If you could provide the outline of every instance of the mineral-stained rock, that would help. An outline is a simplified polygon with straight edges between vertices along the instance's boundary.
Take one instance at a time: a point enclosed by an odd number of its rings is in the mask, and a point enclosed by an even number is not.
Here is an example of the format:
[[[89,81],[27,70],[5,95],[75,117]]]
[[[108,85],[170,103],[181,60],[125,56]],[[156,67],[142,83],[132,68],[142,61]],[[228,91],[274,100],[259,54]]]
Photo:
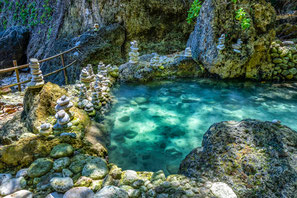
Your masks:
[[[33,198],[33,193],[27,190],[22,190],[18,191],[10,195],[3,197],[6,198]]]
[[[265,67],[268,62],[268,53],[271,41],[275,38],[275,31],[273,27],[276,17],[276,13],[273,7],[268,2],[264,1],[253,0],[246,2],[238,2],[235,4],[226,4],[224,0],[205,0],[200,11],[194,31],[191,35],[188,44],[192,50],[193,59],[198,62],[202,62],[203,65],[210,73],[218,75],[222,78],[235,78],[242,77],[254,79],[261,78],[261,67]],[[245,15],[251,19],[251,26],[246,30],[242,30],[241,23],[235,19],[236,11],[241,7],[248,13]],[[217,48],[218,40],[222,34],[227,34],[226,37],[225,49],[220,52]],[[239,53],[233,52],[232,46],[239,38],[243,41],[240,55]]]
[[[56,158],[67,157],[72,155],[74,151],[73,147],[69,144],[63,143],[58,145],[53,148],[50,154],[51,157]]]
[[[296,162],[297,156],[297,133],[289,128],[278,123],[267,122],[263,122],[255,120],[244,120],[240,122],[231,121],[219,123],[212,125],[203,137],[202,148],[195,149],[185,158],[180,167],[180,172],[190,177],[200,177],[203,173],[203,176],[208,177],[212,180],[224,182],[230,186],[239,197],[261,197],[265,196],[272,197],[281,197],[285,194],[288,198],[296,196],[297,166]]]
[[[95,194],[94,198],[104,198],[102,197],[107,198],[127,198],[129,197],[127,192],[117,187],[113,186],[105,186],[105,187]]]
[[[15,192],[23,189],[26,185],[26,180],[22,177],[18,177],[20,178],[16,178],[10,179],[7,181],[1,184],[0,189],[0,195],[5,196],[11,194]]]
[[[44,175],[50,171],[53,166],[53,161],[51,159],[47,158],[40,158],[36,160],[30,165],[30,166],[28,170],[28,176],[32,178],[39,177]]]
[[[87,158],[85,166],[83,167],[82,174],[84,176],[89,177],[93,179],[101,179],[105,177],[108,173],[108,168],[106,162],[102,159],[98,157],[93,157],[88,159]]]
[[[55,177],[50,180],[50,183],[53,189],[58,192],[65,192],[72,188],[73,186],[73,180],[69,177]]]

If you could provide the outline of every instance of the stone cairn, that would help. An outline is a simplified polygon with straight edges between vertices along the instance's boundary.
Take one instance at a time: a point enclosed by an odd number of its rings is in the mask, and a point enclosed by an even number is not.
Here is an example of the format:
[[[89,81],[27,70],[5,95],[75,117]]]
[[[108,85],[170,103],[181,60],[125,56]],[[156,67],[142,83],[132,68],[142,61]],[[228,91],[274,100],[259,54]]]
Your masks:
[[[152,54],[154,55],[152,59],[150,61],[150,66],[153,67],[157,67],[161,66],[160,61],[160,56],[156,53]]]
[[[51,131],[52,133],[51,128],[52,127],[51,124],[47,123],[45,123],[40,126],[40,130],[39,133],[44,136],[48,136],[51,135]]]
[[[233,51],[237,53],[241,53],[242,43],[244,43],[240,40],[242,39],[238,39],[236,44],[232,44]]]
[[[29,66],[31,70],[31,74],[32,76],[31,81],[28,85],[28,88],[39,88],[43,86],[44,84],[44,82],[42,72],[40,69],[40,66],[38,60],[34,58],[30,59],[30,61]]]
[[[217,46],[217,48],[220,52],[221,51],[225,49],[225,42],[226,38],[225,34],[222,34],[220,38],[219,37],[219,42]]]
[[[57,119],[57,123],[54,125],[53,129],[57,130],[60,129],[64,129],[69,128],[73,125],[72,124],[70,121],[70,116],[63,110],[61,110],[56,113],[55,118]]]
[[[185,50],[184,56],[187,57],[192,58],[192,54],[190,46],[189,48],[188,46]]]
[[[81,85],[80,88],[79,96],[78,105],[77,104],[78,108],[83,109],[86,105],[88,103],[87,96],[87,88],[83,85]]]
[[[97,24],[94,24],[94,31],[98,31],[100,27],[99,24],[95,23]]]
[[[137,41],[132,41],[131,44],[131,48],[130,46],[131,52],[129,53],[130,59],[129,63],[133,64],[137,64],[139,61],[139,55],[138,48],[139,50],[138,46]]]
[[[69,111],[72,106],[73,108],[73,104],[70,100],[70,98],[64,95],[62,97],[57,100],[57,106],[56,104],[55,109],[58,113],[58,111],[63,110],[68,113],[70,113]]]
[[[88,64],[86,68],[87,72],[88,71],[90,78],[91,76],[92,81],[94,81],[95,77],[95,76],[92,65],[90,64]]]
[[[96,110],[95,112],[94,106],[91,102],[87,102],[89,103],[85,106],[84,110],[88,113],[88,115],[92,117],[96,115]]]
[[[81,83],[83,83],[88,90],[90,86],[90,85],[93,80],[93,76],[90,76],[89,72],[88,72],[87,68],[83,68],[81,73],[80,75],[80,79]]]
[[[100,98],[101,90],[100,76],[98,75],[96,75],[96,80],[93,88],[92,97],[92,103],[94,107],[96,110],[100,110],[101,106]]]

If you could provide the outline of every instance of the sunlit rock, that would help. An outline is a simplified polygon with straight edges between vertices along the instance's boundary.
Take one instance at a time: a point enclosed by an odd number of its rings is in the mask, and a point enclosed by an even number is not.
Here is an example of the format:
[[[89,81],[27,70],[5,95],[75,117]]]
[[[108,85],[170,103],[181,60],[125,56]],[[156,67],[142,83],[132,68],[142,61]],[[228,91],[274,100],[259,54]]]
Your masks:
[[[61,110],[56,113],[55,118],[57,119],[57,123],[55,124],[53,128],[54,130],[61,129],[70,128],[72,125],[71,121],[70,123],[70,118],[68,114],[63,110]]]
[[[73,107],[73,103],[69,100],[71,99],[65,95],[62,96],[62,97],[57,100],[57,104],[55,108],[55,109],[57,112],[61,110],[65,110],[64,111],[69,113],[70,108]]]
[[[31,72],[31,77],[32,75],[31,81],[28,85],[28,88],[39,88],[43,86],[44,84],[44,82],[42,72],[40,69],[40,67],[39,63],[37,59],[32,58],[31,60],[30,58],[29,68],[30,66]]]
[[[53,126],[49,123],[45,123],[40,126],[40,130],[39,133],[44,136],[49,136],[52,132],[51,127]]]

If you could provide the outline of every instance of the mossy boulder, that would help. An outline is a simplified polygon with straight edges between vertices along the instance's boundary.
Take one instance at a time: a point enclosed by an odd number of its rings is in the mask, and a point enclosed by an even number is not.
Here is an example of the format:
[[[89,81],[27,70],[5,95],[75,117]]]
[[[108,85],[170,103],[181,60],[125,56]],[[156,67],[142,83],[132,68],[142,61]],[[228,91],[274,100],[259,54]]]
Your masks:
[[[264,196],[273,197],[281,197],[283,193],[292,198],[296,193],[297,163],[296,165],[297,141],[297,132],[287,127],[276,122],[263,122],[256,120],[244,120],[240,122],[232,121],[219,123],[212,125],[203,137],[202,148],[196,148],[184,159],[180,166],[180,173],[190,177],[200,178],[202,175],[214,181],[223,181],[230,185],[237,195],[241,197],[260,197]]]
[[[51,159],[47,158],[40,158],[36,160],[35,160],[30,166],[28,170],[28,176],[32,178],[40,177],[44,175],[50,171],[52,169],[53,165],[53,161]]]
[[[58,145],[53,148],[50,154],[51,157],[55,158],[68,157],[72,155],[74,151],[73,147],[69,144],[63,143]]]

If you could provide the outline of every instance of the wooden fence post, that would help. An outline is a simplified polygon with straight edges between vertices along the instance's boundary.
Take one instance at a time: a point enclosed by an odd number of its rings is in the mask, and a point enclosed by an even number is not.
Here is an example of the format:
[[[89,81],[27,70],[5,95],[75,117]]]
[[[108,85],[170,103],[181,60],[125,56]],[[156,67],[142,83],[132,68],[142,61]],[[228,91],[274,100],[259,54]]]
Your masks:
[[[17,81],[17,83],[20,83],[19,71],[17,67],[15,70]],[[15,68],[16,67],[19,65],[17,65],[17,61],[15,60],[13,60],[13,64]],[[18,84],[18,91],[22,92],[21,91],[21,84]]]
[[[65,66],[64,57],[62,53],[61,55],[61,59],[63,68],[65,69],[63,69],[65,81],[66,86],[68,84],[68,80],[66,70],[66,68],[64,68]]]

